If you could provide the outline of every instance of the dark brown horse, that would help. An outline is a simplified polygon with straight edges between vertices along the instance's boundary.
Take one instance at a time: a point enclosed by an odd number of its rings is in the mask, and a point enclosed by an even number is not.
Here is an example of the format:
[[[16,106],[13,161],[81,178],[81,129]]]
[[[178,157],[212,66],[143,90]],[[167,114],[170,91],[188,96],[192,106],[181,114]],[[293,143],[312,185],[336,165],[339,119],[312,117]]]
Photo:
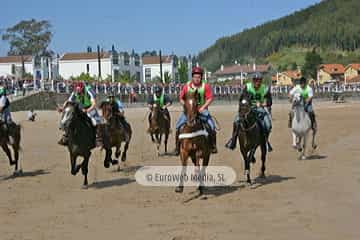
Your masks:
[[[153,104],[151,107],[150,124],[148,131],[151,137],[151,140],[157,144],[157,151],[158,155],[161,155],[159,151],[162,139],[162,135],[164,135],[164,139],[165,155],[167,152],[167,147],[168,139],[170,132],[170,119],[166,115],[163,109],[157,104]]]
[[[100,107],[102,111],[102,115],[105,121],[105,125],[103,125],[107,134],[109,139],[108,144],[104,144],[104,148],[106,152],[104,163],[104,165],[107,169],[110,165],[110,163],[114,165],[119,163],[117,159],[112,159],[112,148],[114,147],[116,148],[115,153],[115,157],[118,158],[121,156],[121,161],[124,162],[126,161],[127,152],[131,138],[132,134],[132,130],[130,125],[124,119],[120,119],[124,116],[120,116],[117,107],[115,103],[104,101]],[[121,155],[121,147],[122,142],[125,142],[124,148]],[[117,169],[120,170],[120,165]]]
[[[21,174],[22,170],[22,169],[18,170],[19,154],[20,149],[21,149],[20,145],[21,137],[21,126],[14,123],[12,123],[12,126],[6,126],[4,122],[0,121],[0,144],[2,148],[6,154],[9,160],[10,165],[15,165],[14,175]],[[13,150],[14,157],[13,159],[12,154],[9,148],[9,146],[11,146]],[[11,131],[12,132],[11,137],[9,137],[9,131]]]
[[[68,102],[62,111],[61,124],[63,129],[66,129],[68,136],[68,144],[67,146],[70,154],[71,168],[71,175],[76,175],[81,169],[84,176],[83,188],[86,188],[88,184],[87,173],[88,175],[88,165],[91,154],[91,150],[96,147],[95,146],[96,131],[91,122],[91,119],[80,109],[78,103]],[[83,162],[79,165],[76,164],[77,157],[83,157]]]
[[[179,142],[180,140],[180,158],[182,166],[182,176],[186,173],[187,160],[190,157],[197,170],[200,175],[199,179],[203,179],[206,169],[209,163],[211,150],[211,146],[209,145],[208,134],[205,129],[199,117],[198,104],[199,95],[197,91],[191,93],[188,92],[185,97],[185,103],[184,107],[185,113],[187,120],[186,124],[180,129]],[[180,193],[183,192],[184,185],[183,184],[183,178],[181,178],[180,184],[176,187],[175,191]],[[204,183],[200,180],[198,189],[201,195],[204,189]],[[200,171],[200,160],[202,160],[202,167]]]
[[[251,185],[250,170],[250,163],[255,163],[255,152],[260,145],[261,151],[261,157],[262,163],[260,177],[265,178],[265,165],[267,150],[267,142],[265,137],[258,122],[257,118],[257,114],[253,108],[251,104],[250,96],[248,94],[244,94],[240,97],[239,106],[239,128],[238,137],[240,145],[240,149],[245,165],[245,174],[247,178],[247,183]]]

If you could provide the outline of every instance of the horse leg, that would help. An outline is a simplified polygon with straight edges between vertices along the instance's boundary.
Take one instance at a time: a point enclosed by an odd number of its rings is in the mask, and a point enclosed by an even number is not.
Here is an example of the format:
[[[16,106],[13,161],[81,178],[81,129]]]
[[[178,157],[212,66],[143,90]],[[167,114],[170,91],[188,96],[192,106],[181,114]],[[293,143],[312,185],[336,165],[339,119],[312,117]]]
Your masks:
[[[151,141],[154,142],[155,142],[154,135],[152,134],[150,134],[151,138]]]
[[[85,157],[84,155],[84,159],[81,165],[82,174],[84,175],[84,179],[83,188],[87,188],[88,184],[88,177],[87,179],[88,171],[88,165],[91,153],[90,151]]]
[[[17,162],[13,161],[10,150],[7,144],[5,142],[2,146],[1,144],[1,147],[4,151],[9,160],[10,166],[17,164],[15,163]]]
[[[160,148],[162,139],[162,135],[164,134],[159,134],[159,140],[157,146],[157,151],[159,157],[160,155]]]
[[[250,153],[246,155],[245,160],[245,173],[244,173],[247,179],[247,183],[250,185],[251,185],[250,170],[250,165],[251,157],[252,157]]]
[[[204,180],[206,172],[206,169],[208,165],[210,156],[209,154],[207,155],[203,158],[203,165],[201,169],[199,177],[200,179],[200,183],[198,189],[200,194],[202,195],[204,193],[205,187]]]
[[[18,145],[14,145],[12,146],[14,154],[15,166],[15,171],[18,171],[18,167],[19,155],[19,147]],[[20,174],[22,172],[21,168],[20,170]]]
[[[317,145],[315,141],[317,130],[313,130],[312,133],[312,148],[315,149],[317,148]]]
[[[295,149],[297,149],[297,137],[295,133],[293,131],[292,134],[292,147]]]
[[[300,159],[303,160],[307,159],[306,158],[306,151],[307,137],[307,133],[303,138],[303,143],[301,157]]]
[[[261,144],[261,162],[262,160],[261,171],[259,177],[261,178],[265,178],[266,176],[265,177],[265,172],[266,168],[265,165],[267,150],[266,144]]]
[[[184,151],[181,151],[180,156],[182,167],[180,181],[179,185],[175,188],[175,192],[180,193],[182,193],[184,188],[184,182],[183,175],[184,177],[186,173],[187,163],[188,153]]]
[[[74,154],[70,153],[71,169],[71,174],[75,176],[79,171],[81,167],[81,165],[76,165],[76,158],[78,157]]]
[[[167,146],[169,134],[169,132],[167,132],[165,133],[164,146],[165,150],[165,154],[167,154]]]
[[[110,147],[108,148],[106,148],[105,151],[105,155],[104,166],[105,168],[109,168],[110,166],[111,161],[112,163],[112,151]]]

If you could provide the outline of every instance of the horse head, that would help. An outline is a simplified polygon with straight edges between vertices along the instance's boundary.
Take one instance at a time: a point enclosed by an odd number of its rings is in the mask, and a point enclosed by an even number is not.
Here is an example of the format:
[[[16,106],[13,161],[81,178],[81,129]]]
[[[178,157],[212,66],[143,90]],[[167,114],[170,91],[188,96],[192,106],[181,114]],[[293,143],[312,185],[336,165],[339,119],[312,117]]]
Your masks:
[[[293,105],[294,107],[301,106],[303,107],[304,105],[304,100],[300,93],[299,92],[295,92],[295,93],[293,97]]]
[[[155,131],[159,129],[161,127],[159,126],[160,124],[159,122],[161,111],[160,105],[159,105],[155,103],[153,105],[152,103],[151,110],[150,127]]]
[[[81,114],[81,111],[78,104],[74,102],[68,102],[65,106],[63,111],[60,123],[64,128],[68,128],[73,121],[76,117],[76,116]]]
[[[111,120],[110,119],[114,114],[114,107],[112,103],[107,101],[105,101],[101,103],[100,107],[102,114],[103,119],[107,122],[107,121]]]
[[[246,117],[250,113],[252,108],[251,103],[251,96],[247,93],[243,93],[240,98],[239,101],[239,109],[238,109],[240,117]]]
[[[187,119],[187,125],[191,127],[193,127],[197,122],[199,112],[198,109],[198,105],[199,95],[197,90],[194,91],[196,92],[188,92],[185,96],[185,104],[184,106],[185,112]]]

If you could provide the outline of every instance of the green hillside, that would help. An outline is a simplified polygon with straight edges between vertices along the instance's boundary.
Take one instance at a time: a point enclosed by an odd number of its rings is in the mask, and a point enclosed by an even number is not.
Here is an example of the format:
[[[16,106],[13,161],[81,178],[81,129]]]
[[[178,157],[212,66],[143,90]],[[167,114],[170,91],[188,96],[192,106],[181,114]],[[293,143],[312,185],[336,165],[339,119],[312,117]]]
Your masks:
[[[303,60],[305,50],[315,47],[322,53],[324,61],[348,62],[354,59],[360,59],[359,55],[360,45],[360,14],[357,13],[360,6],[360,0],[325,0],[320,3],[287,16],[244,31],[229,37],[225,37],[220,39],[213,45],[199,54],[199,62],[210,70],[216,70],[222,63],[227,64],[233,63],[236,60],[241,63],[249,62],[255,59],[259,62],[273,61],[277,64],[282,61],[286,62],[295,60],[301,64]]]

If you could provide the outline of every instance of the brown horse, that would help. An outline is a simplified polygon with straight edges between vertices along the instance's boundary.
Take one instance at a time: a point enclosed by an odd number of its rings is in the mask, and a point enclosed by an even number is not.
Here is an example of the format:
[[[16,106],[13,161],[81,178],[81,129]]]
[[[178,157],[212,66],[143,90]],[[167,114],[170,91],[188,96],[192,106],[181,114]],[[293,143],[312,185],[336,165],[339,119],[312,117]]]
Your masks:
[[[9,126],[6,126],[4,122],[0,121],[0,144],[3,150],[6,154],[9,160],[10,165],[15,165],[14,175],[21,174],[22,170],[21,168],[18,172],[18,170],[19,152],[21,148],[20,146],[21,134],[21,126],[14,123],[12,125],[10,130]],[[14,155],[14,159],[12,156],[11,152],[9,148],[9,144],[12,147]],[[14,132],[12,134],[11,141],[8,132],[10,131]]]
[[[250,170],[250,163],[255,163],[255,152],[260,145],[261,153],[261,157],[262,163],[260,177],[265,179],[265,165],[267,150],[267,142],[266,138],[262,132],[260,125],[257,119],[257,115],[253,108],[251,104],[251,98],[248,94],[244,94],[240,97],[239,108],[239,119],[238,137],[240,145],[240,149],[245,165],[245,174],[247,178],[247,183],[251,185]]]
[[[196,89],[196,91],[192,93],[187,93],[185,97],[185,103],[184,108],[187,119],[186,123],[180,130],[179,140],[180,142],[180,158],[182,166],[182,176],[186,173],[187,160],[190,157],[197,170],[200,175],[200,183],[198,189],[201,195],[204,189],[204,185],[202,181],[206,168],[209,164],[211,149],[208,139],[208,134],[205,129],[199,117],[198,107],[198,103],[199,95]],[[175,191],[179,193],[183,192],[184,185],[183,184],[183,178],[181,178],[180,184],[176,187]],[[200,161],[202,158],[202,167],[200,171]]]
[[[168,139],[170,132],[170,120],[166,115],[161,107],[157,104],[153,104],[151,107],[151,114],[149,119],[150,121],[150,125],[148,131],[151,137],[151,140],[157,144],[157,149],[158,157],[160,154],[159,150],[160,148],[162,137],[163,134],[164,136],[165,155],[166,153],[167,155],[167,147]]]
[[[110,163],[114,165],[118,164],[118,160],[112,158],[112,148],[114,147],[116,148],[115,153],[115,157],[117,158],[121,156],[121,161],[124,162],[126,161],[127,152],[132,135],[132,131],[131,126],[127,123],[123,117],[118,114],[118,110],[116,104],[104,100],[100,107],[102,111],[102,115],[105,121],[105,125],[102,126],[106,128],[105,129],[109,139],[108,144],[104,144],[104,148],[106,152],[105,160],[104,161],[104,165],[106,168],[110,167]],[[124,149],[121,155],[121,146],[122,142],[125,142]],[[120,170],[120,165],[117,169]]]

